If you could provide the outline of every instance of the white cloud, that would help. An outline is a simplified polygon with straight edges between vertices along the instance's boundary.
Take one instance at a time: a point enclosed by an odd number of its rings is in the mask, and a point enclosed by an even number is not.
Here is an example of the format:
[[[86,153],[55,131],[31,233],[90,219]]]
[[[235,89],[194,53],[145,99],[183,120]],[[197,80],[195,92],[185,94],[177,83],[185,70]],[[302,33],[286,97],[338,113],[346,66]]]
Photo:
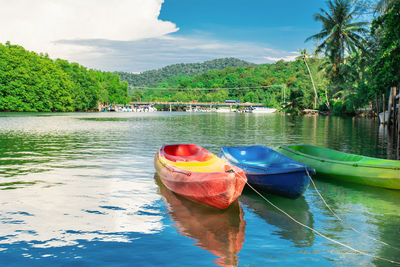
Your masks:
[[[103,39],[124,41],[131,40],[137,40],[145,38],[159,37],[178,30],[175,24],[158,19],[162,4],[164,0],[68,0],[61,1],[49,0],[0,0],[0,40],[3,44],[7,41],[24,46],[25,48],[39,52],[47,52],[54,57],[68,58],[72,54],[79,52],[89,52],[88,48],[70,47],[56,42],[60,40],[95,39]]]
[[[273,62],[281,60],[288,61],[294,61],[298,55],[293,55],[295,56],[289,55],[287,56],[279,57],[265,56],[265,60],[266,59],[269,61],[273,61]]]
[[[146,70],[155,69],[171,64],[200,62],[217,58],[226,57],[234,57],[260,64],[262,63],[273,62],[281,59],[292,60],[297,56],[297,52],[291,52],[267,48],[261,44],[246,42],[241,42],[223,41],[212,39],[202,38],[198,36],[185,37],[166,36],[155,38],[148,38],[140,40],[132,41],[89,40],[67,41],[60,41],[59,44],[74,44],[91,49],[91,53],[72,55],[71,59],[89,67],[103,69],[111,71],[117,71],[138,72]]]
[[[135,72],[158,68],[171,64],[197,62],[224,57],[235,57],[255,63],[273,62],[281,59],[292,60],[297,56],[291,52],[267,48],[263,45],[249,42],[237,42],[216,40],[205,33],[198,33],[194,36],[180,37],[170,34],[179,30],[174,23],[158,19],[164,0],[14,0],[0,0],[0,43],[11,41],[12,44],[19,44],[30,50],[47,53],[53,58],[61,58],[76,62],[91,68],[113,71],[118,70],[122,71]]]

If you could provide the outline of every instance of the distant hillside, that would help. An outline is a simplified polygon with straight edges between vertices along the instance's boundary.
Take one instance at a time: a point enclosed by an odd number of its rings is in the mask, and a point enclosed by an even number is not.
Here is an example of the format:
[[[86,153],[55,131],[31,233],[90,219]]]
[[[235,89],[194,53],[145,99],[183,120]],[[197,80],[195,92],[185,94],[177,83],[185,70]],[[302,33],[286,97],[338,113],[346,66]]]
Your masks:
[[[280,108],[286,103],[291,102],[290,111],[297,113],[306,108],[313,108],[314,93],[309,74],[303,60],[299,57],[297,60],[290,62],[279,61],[275,63],[255,66],[241,67],[231,67],[221,70],[212,70],[205,73],[190,77],[181,76],[177,76],[166,79],[157,85],[157,89],[134,89],[131,95],[133,101],[163,101],[186,102],[190,101],[207,102],[223,102],[227,99],[235,99],[243,102],[262,103],[270,107]],[[325,74],[319,71],[320,67],[323,63],[323,59],[313,58],[309,58],[308,63],[313,75],[319,95],[324,96],[324,89],[323,85],[327,83]]]
[[[163,80],[172,77],[180,75],[185,76],[194,76],[200,74],[205,73],[211,70],[221,70],[230,67],[238,67],[255,66],[256,64],[234,58],[221,58],[200,63],[178,64],[170,65],[160,69],[147,71],[139,74],[135,74],[123,72],[116,72],[120,77],[122,81],[127,81],[130,87],[139,86],[154,86]]]

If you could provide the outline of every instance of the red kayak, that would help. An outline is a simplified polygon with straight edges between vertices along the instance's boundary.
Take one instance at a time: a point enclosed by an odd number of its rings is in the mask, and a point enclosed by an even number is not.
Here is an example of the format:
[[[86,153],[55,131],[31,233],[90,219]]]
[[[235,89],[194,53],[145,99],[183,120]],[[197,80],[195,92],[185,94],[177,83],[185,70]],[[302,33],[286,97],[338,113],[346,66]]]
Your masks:
[[[200,146],[192,144],[179,144],[177,145],[163,145],[156,154],[154,163],[155,168],[165,186],[170,190],[189,199],[206,205],[220,209],[225,209],[241,195],[243,188],[247,181],[244,171],[239,168],[218,157]]]

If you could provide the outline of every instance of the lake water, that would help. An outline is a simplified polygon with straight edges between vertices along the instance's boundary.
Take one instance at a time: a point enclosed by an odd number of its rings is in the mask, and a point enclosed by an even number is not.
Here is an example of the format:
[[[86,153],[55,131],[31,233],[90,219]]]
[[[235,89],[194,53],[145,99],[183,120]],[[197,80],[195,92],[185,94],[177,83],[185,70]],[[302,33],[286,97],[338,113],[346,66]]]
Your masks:
[[[282,266],[346,266],[365,265],[392,266],[388,263],[372,257],[360,255],[346,248],[333,243],[296,224],[248,189],[227,211],[218,211],[193,203],[170,192],[159,182],[153,166],[154,155],[161,144],[182,143],[196,143],[217,154],[222,145],[228,146],[260,144],[270,146],[299,143],[313,144],[352,153],[384,158],[394,158],[395,154],[375,121],[366,119],[330,117],[295,117],[278,114],[267,115],[247,114],[197,114],[159,112],[155,113],[103,113],[35,114],[0,113],[0,266],[215,266],[219,265],[264,266],[271,264]],[[400,192],[363,186],[315,181],[322,195],[339,216],[362,233],[355,232],[332,216],[311,186],[302,198],[292,200],[265,194],[267,198],[301,222],[334,239],[374,256],[400,261]],[[390,244],[390,246],[368,239],[365,234]]]

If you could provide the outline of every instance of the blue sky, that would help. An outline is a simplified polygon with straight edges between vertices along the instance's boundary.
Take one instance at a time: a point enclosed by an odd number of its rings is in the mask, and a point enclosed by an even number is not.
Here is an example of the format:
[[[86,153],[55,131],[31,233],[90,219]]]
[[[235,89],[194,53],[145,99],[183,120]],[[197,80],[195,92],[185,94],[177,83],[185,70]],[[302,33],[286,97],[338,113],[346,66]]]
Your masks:
[[[307,37],[320,31],[320,23],[314,21],[313,16],[321,7],[325,7],[325,0],[282,0],[278,1],[266,0],[156,0],[67,0],[60,1],[48,0],[0,0],[0,38],[0,44],[9,41],[14,44],[19,44],[32,51],[47,53],[53,58],[61,58],[76,62],[88,67],[109,71],[141,72],[147,70],[160,68],[170,64],[198,62],[225,57],[234,57],[259,64],[273,62],[281,59],[291,60],[296,57],[298,49],[307,48],[311,53],[314,46],[313,42],[303,43]]]
[[[282,0],[278,1],[264,0],[236,0],[232,1],[224,0],[166,0],[163,5],[159,18],[163,20],[172,21],[181,29],[174,34],[181,36],[189,36],[204,35],[205,37],[218,39],[228,41],[242,41],[259,43],[275,49],[282,49],[290,51],[295,51],[299,48],[313,48],[313,43],[303,43],[307,37],[314,34],[320,30],[320,24],[314,21],[313,15],[318,12],[320,7],[325,7],[325,1],[317,0]]]

